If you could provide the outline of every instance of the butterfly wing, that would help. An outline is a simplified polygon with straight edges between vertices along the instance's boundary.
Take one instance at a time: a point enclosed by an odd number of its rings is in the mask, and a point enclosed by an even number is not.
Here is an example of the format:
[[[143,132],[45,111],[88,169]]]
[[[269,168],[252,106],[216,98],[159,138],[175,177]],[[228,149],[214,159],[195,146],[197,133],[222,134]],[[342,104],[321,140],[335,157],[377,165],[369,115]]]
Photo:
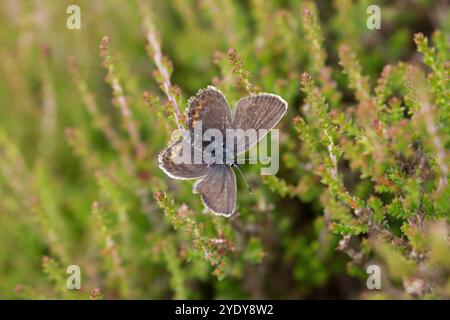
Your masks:
[[[199,90],[195,96],[189,99],[187,112],[188,118],[188,127],[193,140],[183,137],[183,141],[178,141],[168,146],[159,156],[159,166],[169,176],[176,179],[196,179],[204,176],[209,172],[209,168],[205,163],[199,164],[195,164],[194,157],[194,149],[202,151],[203,147],[202,141],[204,132],[209,129],[219,129],[225,137],[225,130],[231,126],[231,110],[223,94],[216,88],[212,86],[208,86],[207,88]],[[194,143],[195,139],[192,135],[196,126],[201,122],[202,126],[201,136],[198,145]],[[192,146],[189,151],[192,155],[189,159],[193,161],[180,161],[183,156],[182,150],[189,149],[188,145]]]
[[[189,99],[187,115],[188,115],[188,126],[191,133],[194,133],[194,129],[201,122],[202,129],[201,131],[202,137],[199,137],[201,142],[204,132],[209,129],[214,129],[219,130],[225,138],[226,129],[231,127],[232,121],[231,110],[223,94],[216,88],[212,86],[208,86],[207,88],[199,90],[197,94]],[[196,146],[201,148],[204,146]]]
[[[206,175],[210,170],[205,163],[197,164],[194,163],[193,150],[192,146],[184,140],[180,141],[177,141],[171,144],[164,150],[160,153],[158,158],[159,166],[169,177],[176,179],[197,179]],[[189,152],[189,161],[184,161],[184,152]]]
[[[203,202],[206,207],[216,214],[228,217],[234,213],[236,208],[236,195],[237,191],[236,182],[236,177],[232,169],[226,165],[216,165],[211,167],[209,173],[201,180],[194,185],[194,192],[199,193]]]
[[[242,129],[244,132],[249,129],[264,129],[270,131],[281,119],[287,110],[287,102],[279,96],[266,93],[258,94],[246,97],[238,101],[233,120],[233,129]],[[242,134],[235,136],[235,147],[236,155],[243,153],[255,145],[262,139],[264,135],[259,136],[255,139],[248,139]]]

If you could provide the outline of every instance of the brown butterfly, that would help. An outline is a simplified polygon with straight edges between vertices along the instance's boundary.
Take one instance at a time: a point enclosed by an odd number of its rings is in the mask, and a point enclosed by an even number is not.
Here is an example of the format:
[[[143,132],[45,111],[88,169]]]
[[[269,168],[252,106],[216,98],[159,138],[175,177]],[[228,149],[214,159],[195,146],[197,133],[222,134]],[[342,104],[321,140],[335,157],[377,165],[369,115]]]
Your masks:
[[[250,142],[243,137],[238,136],[233,145],[235,150],[227,149],[225,143],[221,144],[221,153],[219,157],[220,161],[214,162],[203,160],[199,163],[188,161],[179,161],[183,156],[183,150],[188,150],[192,155],[196,149],[205,150],[206,146],[204,142],[194,143],[191,138],[173,142],[159,154],[159,167],[170,177],[176,179],[197,179],[193,189],[194,193],[199,193],[204,204],[213,213],[229,217],[236,211],[236,196],[237,192],[235,172],[231,169],[236,166],[235,160],[237,155],[244,153],[264,137],[260,136],[255,140]],[[241,129],[245,131],[249,129],[265,129],[267,133],[276,125],[287,111],[287,103],[280,97],[274,94],[262,93],[248,96],[238,101],[233,115],[224,95],[216,87],[209,86],[205,89],[199,90],[197,94],[189,99],[187,112],[189,135],[194,135],[197,124],[201,123],[201,133],[206,133],[210,129],[217,129],[225,137],[227,129]]]

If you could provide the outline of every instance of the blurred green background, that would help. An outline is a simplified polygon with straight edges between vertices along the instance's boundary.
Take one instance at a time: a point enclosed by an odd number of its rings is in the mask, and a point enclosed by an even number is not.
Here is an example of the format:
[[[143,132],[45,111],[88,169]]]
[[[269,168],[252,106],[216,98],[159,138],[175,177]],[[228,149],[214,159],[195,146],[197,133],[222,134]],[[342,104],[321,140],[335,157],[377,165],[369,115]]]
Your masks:
[[[298,151],[300,145],[292,125],[292,117],[301,114],[304,96],[300,90],[299,76],[305,70],[319,77],[317,62],[311,50],[317,43],[306,37],[303,9],[307,8],[315,14],[321,29],[326,60],[340,96],[331,102],[341,110],[356,104],[355,99],[339,66],[338,46],[345,43],[355,52],[371,85],[375,85],[383,66],[401,61],[420,63],[413,39],[417,31],[429,36],[438,28],[447,36],[450,31],[450,15],[447,1],[357,1],[343,0],[310,2],[297,0],[261,1],[174,0],[170,1],[100,1],[0,0],[0,298],[28,299],[65,298],[146,298],[365,298],[371,293],[366,289],[364,267],[348,266],[349,256],[335,249],[341,237],[329,232],[323,206],[324,187],[310,169],[309,154]],[[229,62],[227,51],[235,48],[250,79],[263,91],[281,95],[289,104],[289,111],[281,123],[281,165],[278,177],[297,187],[294,191],[258,174],[258,168],[243,167],[255,193],[249,196],[239,181],[239,214],[229,220],[204,213],[199,197],[191,193],[192,183],[172,180],[157,168],[156,157],[169,140],[171,131],[175,127],[167,99],[159,86],[151,50],[146,51],[148,26],[145,21],[150,18],[168,66],[173,66],[172,78],[173,92],[183,111],[189,96],[212,83],[222,90],[231,104],[249,93],[236,80],[236,66]],[[358,178],[360,173],[347,167],[343,172],[345,181],[351,191],[363,197],[371,192],[370,182]],[[66,267],[79,264],[82,274],[81,291],[66,290]],[[366,26],[368,4],[379,4],[383,23],[381,30],[369,30]],[[81,30],[68,30],[66,7],[78,4],[81,10]],[[411,297],[393,290],[377,292],[382,298]],[[102,57],[99,46],[105,34],[111,39]],[[131,117],[124,116],[120,98],[125,98]],[[392,286],[403,286],[397,279]],[[448,273],[444,273],[444,282],[448,282]]]

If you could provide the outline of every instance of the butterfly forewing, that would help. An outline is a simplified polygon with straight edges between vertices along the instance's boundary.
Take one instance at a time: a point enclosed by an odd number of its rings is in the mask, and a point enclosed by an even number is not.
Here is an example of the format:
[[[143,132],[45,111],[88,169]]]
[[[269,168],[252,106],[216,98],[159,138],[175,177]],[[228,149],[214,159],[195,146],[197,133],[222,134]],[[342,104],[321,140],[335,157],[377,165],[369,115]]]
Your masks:
[[[223,94],[216,88],[212,86],[209,86],[205,89],[199,90],[197,94],[188,101],[188,125],[191,132],[194,131],[195,126],[201,121],[202,125],[202,134],[208,129],[216,129],[221,131],[224,136],[225,134],[225,130],[231,126],[232,117],[230,108]]]
[[[237,103],[235,113],[233,120],[233,129],[241,129],[245,132],[249,129],[258,131],[258,130],[263,129],[267,132],[269,131],[278,123],[285,113],[287,109],[287,103],[280,97],[276,95],[264,93],[260,93],[242,99]],[[237,135],[235,145],[236,155],[240,154],[248,150],[255,145],[259,140],[263,138],[259,130],[257,139],[248,139],[248,136],[241,135]]]

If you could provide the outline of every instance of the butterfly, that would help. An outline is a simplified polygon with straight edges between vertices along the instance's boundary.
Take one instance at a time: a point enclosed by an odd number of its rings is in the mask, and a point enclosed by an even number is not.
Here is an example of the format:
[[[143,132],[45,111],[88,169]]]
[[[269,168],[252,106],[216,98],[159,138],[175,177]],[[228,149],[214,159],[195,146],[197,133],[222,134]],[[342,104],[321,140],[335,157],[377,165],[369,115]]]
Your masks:
[[[203,140],[199,143],[192,139],[184,139],[172,142],[158,156],[159,167],[170,177],[176,179],[196,179],[192,192],[200,194],[203,204],[213,213],[228,217],[235,213],[237,193],[236,177],[232,168],[237,166],[235,160],[238,155],[244,153],[264,137],[259,135],[253,142],[237,135],[232,148],[227,148],[225,143],[221,142],[218,157],[224,161],[211,161],[211,157],[198,161],[179,161],[184,152],[193,153],[197,150],[205,151],[207,147]],[[234,116],[225,97],[220,90],[211,85],[204,89],[200,89],[197,94],[189,99],[187,110],[187,128],[190,137],[194,136],[201,122],[201,133],[205,134],[210,129],[216,130],[224,136],[231,130],[241,129],[245,131],[250,129],[270,131],[281,119],[287,110],[287,103],[279,96],[267,93],[260,93],[248,96],[239,100],[236,105]]]

